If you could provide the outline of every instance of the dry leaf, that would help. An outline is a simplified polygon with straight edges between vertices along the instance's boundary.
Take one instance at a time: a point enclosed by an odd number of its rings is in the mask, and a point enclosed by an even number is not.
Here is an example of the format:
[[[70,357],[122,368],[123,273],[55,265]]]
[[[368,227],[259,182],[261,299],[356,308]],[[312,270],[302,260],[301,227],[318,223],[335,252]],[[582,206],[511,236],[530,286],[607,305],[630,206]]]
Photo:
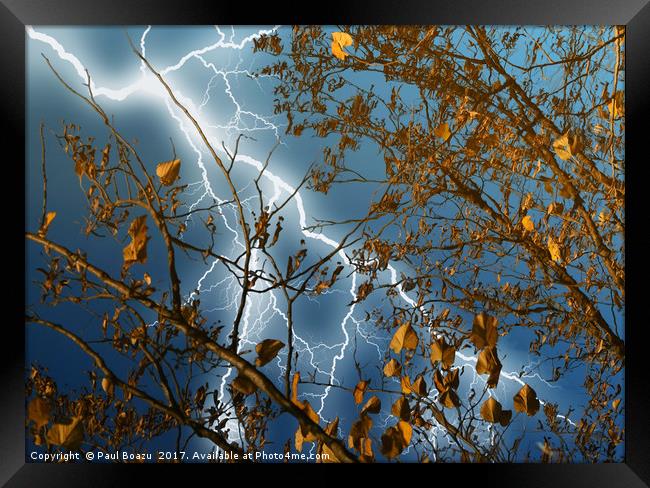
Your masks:
[[[172,185],[178,177],[180,169],[181,163],[180,159],[175,159],[167,162],[163,162],[157,165],[156,169],[156,173],[159,178],[161,183],[166,186]]]
[[[581,140],[577,135],[571,136],[566,131],[561,137],[557,138],[553,144],[553,148],[560,159],[564,161],[571,159],[571,156],[577,155],[580,150]]]
[[[61,446],[71,450],[75,450],[79,449],[81,443],[84,439],[84,431],[81,417],[74,417],[67,423],[55,423],[48,431],[46,437],[49,443]]]
[[[404,375],[400,380],[402,394],[410,394],[411,392],[411,383],[410,379],[408,375]]]
[[[441,371],[437,369],[434,375],[434,383],[440,394],[438,399],[441,404],[448,408],[452,408],[460,406],[460,400],[456,390],[459,385],[459,368],[451,370],[443,377]]]
[[[136,262],[145,263],[147,259],[147,253],[146,246],[149,239],[147,233],[146,216],[144,215],[133,220],[129,228],[128,233],[131,238],[131,242],[123,249],[123,253],[124,267],[127,268]]]
[[[366,415],[364,414],[360,416],[359,420],[355,421],[352,426],[348,438],[348,444],[349,448],[353,448],[360,452],[364,451],[365,438],[369,438],[369,433],[373,423],[371,419]]]
[[[501,404],[493,397],[489,397],[483,404],[480,411],[482,418],[487,421],[493,423],[499,423],[503,426],[507,425],[511,419],[512,413],[510,410],[502,410]]]
[[[480,314],[476,315],[473,322],[473,326],[470,339],[475,346],[479,349],[496,345],[498,338],[497,323],[497,319],[488,315],[487,313],[481,312]]]
[[[304,441],[304,438],[302,434],[302,428],[298,427],[294,435],[294,443],[295,447],[298,452],[302,452],[303,445]]]
[[[338,463],[339,461],[333,451],[324,443],[320,443],[319,449],[320,459],[316,462],[329,463]],[[332,437],[337,437],[337,433],[339,421],[337,416],[332,422],[328,424],[324,430],[326,434]]]
[[[446,142],[451,135],[450,129],[448,123],[445,122],[437,126],[434,130],[434,135],[439,138]]]
[[[411,387],[411,391],[416,394],[420,396],[426,396],[427,392],[427,386],[422,375],[418,375],[418,376],[412,384]]]
[[[454,408],[460,406],[460,400],[456,391],[452,389],[448,389],[439,395],[438,401],[444,406],[448,408]]]
[[[417,334],[408,321],[398,328],[391,341],[390,347],[396,354],[400,353],[402,349],[415,350],[419,342]]]
[[[347,33],[341,32],[333,32],[332,35],[332,41],[331,46],[332,54],[340,60],[344,60],[349,54],[343,50],[344,47],[352,45],[353,41],[351,36]]]
[[[412,435],[412,428],[410,424],[402,420],[400,420],[397,425],[397,427],[402,437],[403,442],[405,447],[409,445],[411,441]]]
[[[361,413],[362,414],[366,413],[375,414],[379,413],[381,409],[381,403],[380,399],[376,396],[372,396],[366,403],[362,408]]]
[[[434,383],[439,392],[443,392],[449,389],[457,389],[459,385],[459,369],[455,367],[455,369],[448,371],[443,378],[442,374],[440,370],[436,370],[434,377]]]
[[[513,398],[515,411],[520,412],[525,412],[528,416],[532,416],[536,414],[540,407],[540,404],[535,391],[526,383]]]
[[[572,157],[571,146],[569,139],[568,133],[566,133],[560,137],[553,142],[553,148],[558,157],[563,160],[568,160]]]
[[[296,372],[293,377],[292,381],[291,398],[292,403],[301,408],[303,407],[303,402],[302,402],[297,399],[298,391],[298,386],[300,379],[300,373]]]
[[[499,423],[504,427],[505,427],[510,423],[512,416],[512,410],[502,410],[500,420],[499,418]]]
[[[320,418],[316,412],[308,401],[304,401],[301,409],[314,423],[319,424]],[[305,426],[304,428],[301,424],[302,434],[304,438],[304,442],[313,442],[317,439]]]
[[[275,339],[266,339],[256,345],[256,351],[258,355],[254,364],[258,367],[263,366],[272,360],[276,357],[278,353],[285,345],[282,341]]]
[[[611,99],[607,104],[607,108],[609,112],[613,115],[614,119],[624,115],[624,91],[617,91],[615,96],[611,98]]]
[[[476,371],[479,374],[489,374],[487,384],[489,388],[495,388],[498,383],[500,373],[502,366],[499,360],[496,347],[488,347],[480,352],[477,360]]]
[[[391,459],[400,455],[410,442],[412,435],[412,427],[407,423],[403,421],[399,421],[397,425],[387,429],[381,438],[382,443],[381,452],[386,458]]]
[[[359,404],[363,401],[363,397],[366,390],[368,386],[368,381],[362,380],[358,382],[358,383],[355,387],[353,394],[355,403]]]
[[[371,438],[367,437],[362,439],[360,453],[360,460],[363,462],[374,462],[374,455],[372,449],[372,442]]]
[[[391,359],[385,366],[383,370],[384,375],[387,377],[399,376],[401,372],[401,366],[395,359]]]
[[[547,244],[549,252],[553,261],[558,262],[560,262],[562,258],[561,257],[561,253],[560,248],[556,241],[554,240],[552,236],[549,236],[548,239]]]
[[[102,380],[101,384],[102,388],[110,398],[114,395],[114,385],[112,381],[108,377],[104,377]]]
[[[392,405],[391,410],[392,415],[400,419],[409,422],[411,415],[410,408],[407,398],[402,396]]]
[[[45,237],[48,231],[50,225],[56,216],[56,212],[52,211],[49,211],[45,216],[43,224],[40,228],[38,232],[38,236]]]
[[[531,233],[534,229],[534,223],[532,219],[529,215],[526,215],[522,220],[522,224],[525,229]]]
[[[47,400],[37,396],[29,402],[27,409],[28,420],[34,421],[37,428],[39,428],[45,425],[49,422],[51,413],[51,403]]]
[[[431,361],[433,365],[437,362],[441,362],[445,369],[449,369],[453,364],[455,360],[455,347],[447,344],[444,338],[432,341],[431,348]]]

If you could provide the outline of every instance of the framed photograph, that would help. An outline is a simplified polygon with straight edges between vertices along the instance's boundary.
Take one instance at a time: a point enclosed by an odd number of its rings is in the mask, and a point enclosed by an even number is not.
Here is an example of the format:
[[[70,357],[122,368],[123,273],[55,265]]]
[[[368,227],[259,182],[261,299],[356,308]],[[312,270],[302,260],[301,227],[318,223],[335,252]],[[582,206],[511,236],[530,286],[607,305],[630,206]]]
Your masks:
[[[5,187],[22,194],[24,213],[7,198],[13,249],[5,254],[24,280],[21,295],[10,289],[6,300],[13,311],[4,351],[0,480],[8,486],[114,486],[157,471],[161,465],[268,465],[330,470],[345,464],[444,466],[445,474],[470,485],[490,479],[502,486],[650,486],[645,322],[641,318],[649,239],[643,207],[647,89],[650,84],[650,7],[643,1],[606,2],[546,1],[374,2],[372,8],[355,3],[317,9],[207,5],[200,2],[57,2],[4,0],[0,10],[4,35],[2,93],[6,146],[20,148],[6,163]]]

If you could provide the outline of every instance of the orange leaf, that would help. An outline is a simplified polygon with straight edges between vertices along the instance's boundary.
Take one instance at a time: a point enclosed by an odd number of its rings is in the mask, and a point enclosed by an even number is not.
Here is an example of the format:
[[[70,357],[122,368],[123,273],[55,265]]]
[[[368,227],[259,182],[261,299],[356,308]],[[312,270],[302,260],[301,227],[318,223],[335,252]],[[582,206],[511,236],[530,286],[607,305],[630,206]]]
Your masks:
[[[408,322],[400,326],[391,340],[390,347],[396,354],[400,353],[402,349],[415,350],[419,342],[419,339],[415,331]]]
[[[157,165],[156,169],[156,173],[159,178],[161,183],[166,186],[172,185],[177,178],[178,178],[180,169],[181,163],[180,159],[176,159],[171,161],[163,162]]]
[[[368,381],[362,380],[358,382],[358,383],[355,387],[353,394],[355,403],[359,404],[363,401],[363,397],[366,390],[368,386]]]
[[[520,412],[525,412],[528,416],[532,416],[536,414],[540,407],[540,404],[535,391],[526,383],[513,398],[515,411]]]
[[[333,32],[332,35],[332,41],[331,46],[332,54],[337,58],[344,61],[349,54],[343,50],[344,47],[352,45],[353,41],[351,36],[349,34],[342,32]]]

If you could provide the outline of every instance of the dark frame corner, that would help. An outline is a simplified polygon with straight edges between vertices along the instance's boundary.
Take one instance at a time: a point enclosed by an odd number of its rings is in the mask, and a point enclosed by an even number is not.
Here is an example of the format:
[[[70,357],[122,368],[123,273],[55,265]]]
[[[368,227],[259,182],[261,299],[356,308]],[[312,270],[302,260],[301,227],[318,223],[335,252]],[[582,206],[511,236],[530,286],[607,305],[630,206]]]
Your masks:
[[[646,287],[637,285],[648,275],[648,259],[642,253],[650,247],[650,233],[642,228],[648,216],[639,203],[643,189],[642,167],[647,164],[644,128],[650,100],[650,0],[589,0],[458,0],[454,2],[435,0],[401,0],[398,7],[394,0],[374,0],[372,6],[349,2],[339,11],[328,8],[309,11],[296,2],[287,2],[282,10],[270,1],[251,9],[242,2],[225,2],[141,0],[136,5],[125,0],[99,2],[75,0],[0,0],[0,29],[4,42],[0,54],[3,73],[0,83],[5,145],[10,142],[19,148],[12,163],[5,157],[3,163],[19,169],[24,161],[25,95],[25,24],[219,24],[302,23],[329,24],[333,23],[504,24],[612,24],[627,26],[626,51],[626,159],[632,162],[626,167],[626,220],[633,223],[626,228],[626,275],[628,279],[626,317],[627,362],[626,367],[626,460],[620,464],[578,465],[523,465],[461,466],[468,486],[490,478],[501,486],[554,487],[650,487],[650,423],[646,414],[650,410],[643,338],[645,323],[641,318],[640,305]],[[134,477],[151,476],[151,470],[122,465],[46,465],[25,463],[23,378],[24,374],[24,335],[22,302],[13,299],[11,319],[4,322],[5,332],[0,344],[2,349],[0,439],[0,484],[11,486],[114,486],[120,481],[135,482]],[[23,261],[14,258],[15,276],[24,275],[24,206],[22,212],[14,212],[11,233],[16,256],[23,256]],[[458,464],[435,468],[458,472]],[[23,167],[13,181],[25,180]]]

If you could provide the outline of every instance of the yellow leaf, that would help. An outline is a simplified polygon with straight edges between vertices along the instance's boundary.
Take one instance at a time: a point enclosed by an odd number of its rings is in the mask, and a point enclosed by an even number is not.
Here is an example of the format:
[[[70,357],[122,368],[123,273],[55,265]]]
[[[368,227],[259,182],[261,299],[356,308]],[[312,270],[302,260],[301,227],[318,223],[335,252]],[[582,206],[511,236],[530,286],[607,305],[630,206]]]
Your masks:
[[[578,149],[579,142],[578,137],[575,136],[570,138],[568,132],[567,132],[553,142],[553,148],[558,157],[563,160],[569,160],[573,155],[577,153]]]
[[[101,384],[102,388],[110,398],[114,395],[114,385],[112,381],[107,377],[103,377]]]
[[[437,126],[434,130],[434,135],[439,138],[446,142],[451,135],[450,129],[448,123],[445,122]]]
[[[376,396],[372,396],[366,403],[361,410],[361,414],[368,413],[372,414],[376,414],[380,412],[381,408],[381,403],[380,399]]]
[[[514,409],[518,412],[525,412],[529,416],[535,415],[539,409],[540,404],[535,391],[526,383],[513,398],[514,402]]]
[[[38,232],[38,236],[44,237],[47,233],[50,225],[56,216],[56,212],[52,211],[49,211],[45,216],[44,221],[41,227]]]
[[[144,282],[148,285],[151,285],[152,280],[149,274],[145,272],[143,276],[143,278]]]
[[[526,215],[522,220],[522,224],[525,229],[531,233],[534,229],[534,223],[532,219],[529,215]]]
[[[552,236],[549,236],[548,239],[547,244],[549,252],[551,256],[551,259],[556,262],[560,262],[562,258],[561,257],[561,251],[559,246]]]
[[[146,245],[149,238],[147,234],[146,216],[144,215],[133,220],[129,228],[128,233],[132,240],[123,250],[124,267],[128,269],[134,262],[145,263],[147,259]]]
[[[619,398],[616,399],[612,401],[612,406],[614,410],[617,410],[619,405],[620,405],[621,399]]]
[[[598,216],[598,218],[599,224],[604,225],[608,222],[609,218],[609,213],[605,212],[606,211],[601,211]]]
[[[391,359],[385,366],[383,370],[384,375],[388,377],[398,376],[401,372],[401,366],[395,359]]]
[[[401,385],[401,389],[402,393],[406,394],[410,394],[411,392],[411,383],[410,379],[408,375],[406,375],[402,377],[400,381]]]
[[[619,115],[618,111],[616,107],[616,102],[617,101],[612,98],[608,103],[607,101],[607,109],[612,116],[616,119]]]
[[[479,313],[481,314],[476,315],[473,322],[473,326],[470,339],[477,348],[478,349],[483,349],[483,348],[496,345],[498,338],[497,323],[497,319],[484,312]]]
[[[396,354],[400,353],[402,349],[415,350],[419,342],[417,334],[408,322],[398,328],[391,341],[390,347]]]
[[[366,390],[368,386],[368,381],[362,380],[358,382],[358,383],[355,387],[353,394],[355,403],[359,404],[363,401],[363,397]]]
[[[608,111],[612,114],[614,119],[624,115],[624,93],[625,92],[621,91],[616,92],[616,96],[612,98],[607,104]]]
[[[272,360],[276,357],[278,353],[285,345],[282,341],[275,339],[266,339],[256,345],[256,351],[258,355],[255,362],[256,366],[259,367],[263,366]]]
[[[53,425],[48,431],[46,437],[50,444],[60,445],[61,446],[71,450],[75,450],[79,449],[80,445],[84,438],[84,431],[81,417],[74,417],[67,423],[58,423]]]
[[[51,413],[51,403],[47,400],[37,396],[29,402],[27,410],[28,419],[35,422],[37,429],[45,425],[49,422]]]
[[[178,177],[180,169],[181,163],[180,159],[175,159],[167,162],[163,162],[157,165],[156,169],[156,173],[159,178],[161,183],[166,186],[172,185]]]
[[[343,50],[344,47],[352,45],[353,41],[351,36],[347,33],[341,32],[333,32],[332,35],[332,41],[331,46],[332,54],[340,60],[344,60],[349,54]]]
[[[444,338],[432,341],[431,348],[431,361],[433,365],[436,362],[441,362],[444,368],[446,369],[450,368],[453,364],[455,359],[455,347],[447,344]]]

